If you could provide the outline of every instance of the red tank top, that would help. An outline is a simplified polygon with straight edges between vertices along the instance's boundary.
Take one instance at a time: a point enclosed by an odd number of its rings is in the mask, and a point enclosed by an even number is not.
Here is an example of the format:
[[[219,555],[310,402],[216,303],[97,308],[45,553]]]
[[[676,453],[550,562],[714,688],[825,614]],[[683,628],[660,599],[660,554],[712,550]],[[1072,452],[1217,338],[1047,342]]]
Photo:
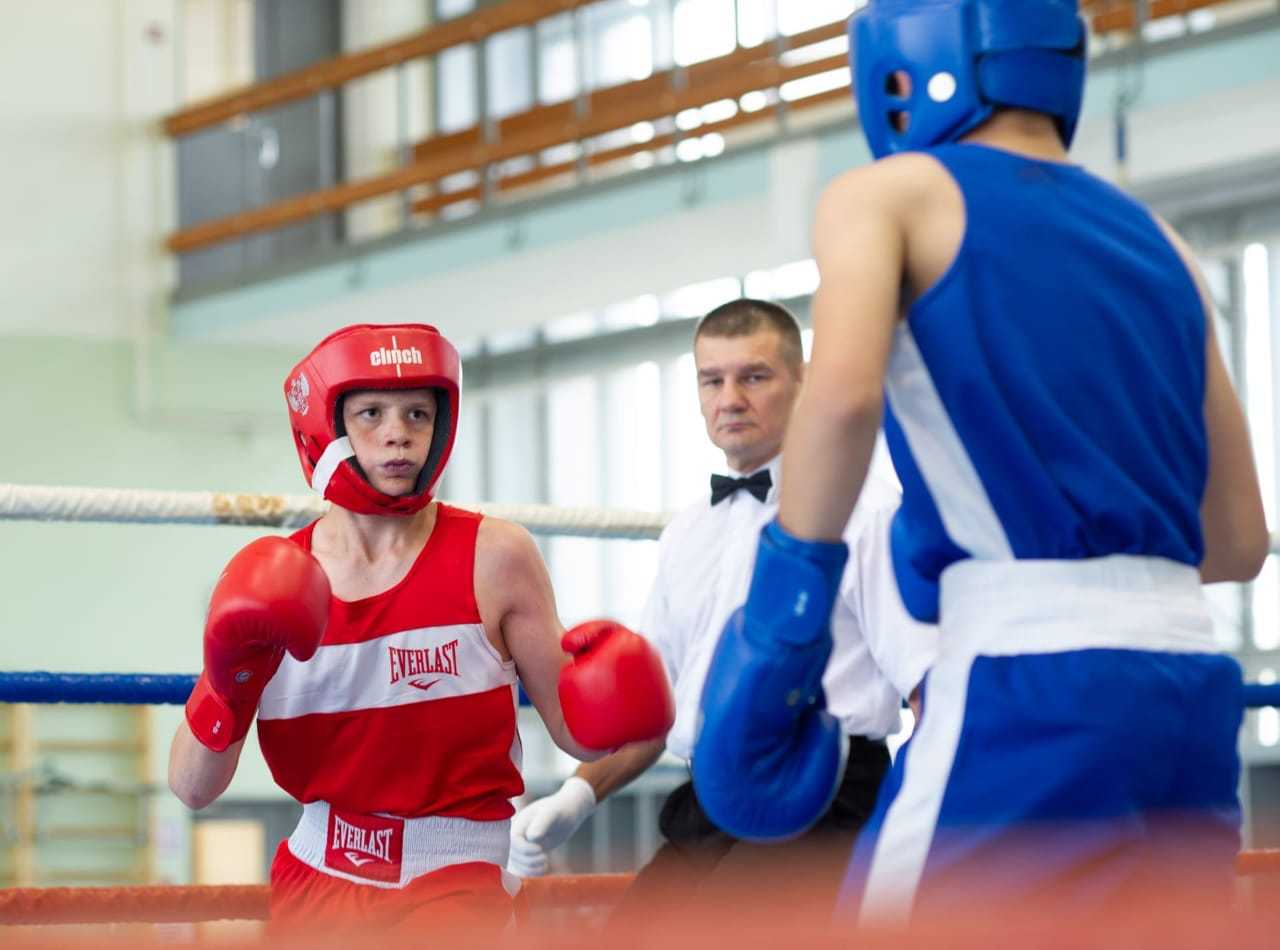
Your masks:
[[[474,592],[475,545],[481,515],[439,505],[434,530],[405,578],[387,591],[358,601],[331,600],[330,619],[320,647],[312,659],[301,663],[287,655],[265,690],[259,707],[258,732],[263,755],[278,785],[301,803],[323,800],[343,810],[411,817],[437,815],[482,820],[507,819],[514,811],[508,800],[523,793],[516,715],[518,698],[515,662],[503,662],[484,633]],[[290,537],[309,552],[314,523]]]

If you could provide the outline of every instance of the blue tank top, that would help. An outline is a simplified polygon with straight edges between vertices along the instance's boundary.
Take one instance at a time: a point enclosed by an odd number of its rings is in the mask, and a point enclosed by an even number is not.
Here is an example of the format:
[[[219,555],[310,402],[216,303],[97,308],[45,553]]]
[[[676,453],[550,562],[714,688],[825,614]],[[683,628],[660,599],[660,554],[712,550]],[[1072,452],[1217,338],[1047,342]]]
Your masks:
[[[1207,441],[1203,416],[1206,321],[1204,307],[1190,273],[1149,212],[1134,200],[1078,167],[1038,161],[977,145],[947,145],[927,151],[949,171],[963,193],[968,224],[957,258],[939,281],[919,297],[898,329],[887,375],[885,435],[904,490],[892,531],[894,567],[906,606],[921,621],[937,621],[939,575],[959,559],[1078,559],[1123,554],[1163,557],[1196,567],[1204,555],[1199,510],[1207,475]]]

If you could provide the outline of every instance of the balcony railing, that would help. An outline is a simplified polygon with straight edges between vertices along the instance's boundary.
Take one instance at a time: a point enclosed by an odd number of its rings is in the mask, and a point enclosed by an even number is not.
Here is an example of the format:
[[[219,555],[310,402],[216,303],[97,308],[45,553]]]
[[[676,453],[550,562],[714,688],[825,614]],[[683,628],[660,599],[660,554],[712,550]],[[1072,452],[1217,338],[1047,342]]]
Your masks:
[[[660,154],[690,136],[736,132],[750,126],[784,122],[793,114],[841,102],[851,103],[845,53],[829,54],[832,43],[845,35],[842,20],[684,67],[667,68],[642,80],[585,92],[568,101],[535,107],[495,121],[483,121],[465,130],[432,136],[405,150],[405,162],[390,172],[288,197],[231,215],[194,224],[171,234],[166,243],[171,252],[182,254],[344,210],[373,199],[401,193],[413,215],[431,215],[460,202],[484,201],[495,195],[581,183],[589,170],[615,166],[644,153]],[[595,0],[513,0],[434,25],[397,41],[330,59],[269,81],[240,89],[175,113],[164,120],[165,131],[174,138],[224,123],[243,115],[338,89],[353,80],[539,21],[590,5]],[[1130,0],[1095,0],[1083,3],[1095,35],[1132,31],[1139,23],[1138,5]],[[1150,19],[1184,14],[1233,0],[1148,0]],[[722,102],[730,104],[726,115],[683,132],[675,119],[680,113]],[[618,144],[619,133],[647,123],[658,125],[651,137]],[[787,83],[828,73],[831,81],[811,90],[790,87],[786,96],[779,92]],[[446,190],[448,179],[470,172],[475,183]],[[744,96],[764,92],[755,98],[757,108],[744,108]],[[545,160],[552,151],[572,154],[572,159]]]

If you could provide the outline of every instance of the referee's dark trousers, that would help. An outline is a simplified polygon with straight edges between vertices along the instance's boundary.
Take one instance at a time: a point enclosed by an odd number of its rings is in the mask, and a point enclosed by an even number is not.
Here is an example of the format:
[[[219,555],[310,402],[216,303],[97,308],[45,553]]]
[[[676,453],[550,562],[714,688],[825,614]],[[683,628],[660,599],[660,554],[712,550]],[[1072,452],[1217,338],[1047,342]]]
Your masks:
[[[631,934],[673,922],[672,911],[694,917],[700,913],[750,912],[753,894],[768,893],[771,916],[781,908],[798,919],[817,917],[816,923],[830,916],[847,868],[856,836],[871,814],[883,779],[891,761],[884,741],[855,737],[849,738],[849,754],[843,778],[829,809],[809,831],[791,841],[773,844],[756,844],[737,839],[719,830],[708,818],[697,798],[691,780],[677,787],[665,801],[658,824],[665,841],[650,862],[640,870],[610,919],[610,929]]]

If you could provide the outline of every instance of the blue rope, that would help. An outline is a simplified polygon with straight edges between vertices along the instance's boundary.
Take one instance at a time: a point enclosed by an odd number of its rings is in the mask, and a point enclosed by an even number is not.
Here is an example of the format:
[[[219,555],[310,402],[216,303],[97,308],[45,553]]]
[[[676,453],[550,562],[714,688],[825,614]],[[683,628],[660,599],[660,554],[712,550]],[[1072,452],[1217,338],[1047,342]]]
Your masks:
[[[64,674],[44,672],[0,672],[0,703],[100,703],[146,705],[181,705],[185,703],[195,683],[196,676],[179,674]],[[1245,684],[1245,704],[1246,708],[1280,707],[1280,684]],[[522,689],[520,693],[521,705],[529,705],[528,698]]]
[[[98,703],[144,705],[184,705],[195,685],[196,676],[181,674],[63,674],[37,671],[33,672],[0,672],[0,703]],[[520,689],[521,705],[529,705],[529,699]]]
[[[111,674],[65,674],[37,672],[0,672],[0,702],[19,703],[102,703],[146,705],[185,704],[195,684],[196,677],[191,675]]]
[[[1273,707],[1280,707],[1280,684],[1246,684],[1244,689],[1245,695],[1245,708]]]

